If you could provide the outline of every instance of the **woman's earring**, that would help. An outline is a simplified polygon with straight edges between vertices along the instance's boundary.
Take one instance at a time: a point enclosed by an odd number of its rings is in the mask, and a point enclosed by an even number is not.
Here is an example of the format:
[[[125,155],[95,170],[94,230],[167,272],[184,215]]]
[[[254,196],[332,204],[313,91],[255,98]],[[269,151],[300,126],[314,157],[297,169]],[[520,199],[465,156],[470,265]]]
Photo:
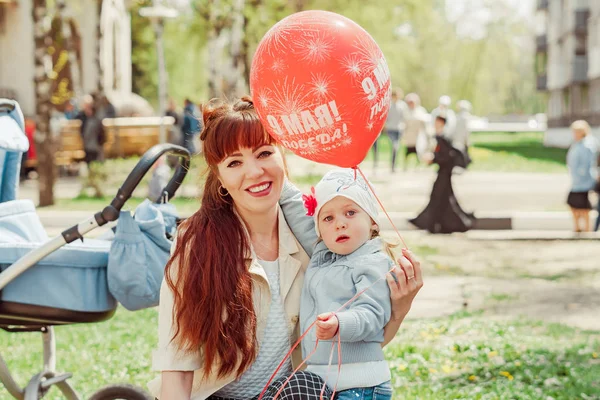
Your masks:
[[[229,195],[229,193],[223,186],[219,186],[218,193],[223,198]],[[224,194],[223,192],[222,190],[224,190]]]

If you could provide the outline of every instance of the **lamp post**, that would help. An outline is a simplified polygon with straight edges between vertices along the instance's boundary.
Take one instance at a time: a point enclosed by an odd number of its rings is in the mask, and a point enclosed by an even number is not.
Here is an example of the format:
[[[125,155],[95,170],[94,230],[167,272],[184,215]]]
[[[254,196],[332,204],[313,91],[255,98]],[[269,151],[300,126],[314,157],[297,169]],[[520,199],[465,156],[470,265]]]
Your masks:
[[[159,143],[165,143],[167,139],[166,128],[163,123],[163,119],[166,111],[167,93],[167,74],[165,64],[163,38],[164,20],[176,18],[179,15],[177,10],[165,6],[159,1],[155,0],[153,6],[141,8],[139,11],[140,15],[149,19],[152,23],[156,38],[156,47],[158,63],[158,93],[160,120]]]

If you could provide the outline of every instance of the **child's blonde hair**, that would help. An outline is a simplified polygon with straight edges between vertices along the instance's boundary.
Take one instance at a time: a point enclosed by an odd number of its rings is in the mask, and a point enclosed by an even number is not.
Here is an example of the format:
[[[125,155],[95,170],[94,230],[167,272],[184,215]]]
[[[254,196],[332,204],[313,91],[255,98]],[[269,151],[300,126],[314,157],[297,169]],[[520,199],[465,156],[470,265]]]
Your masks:
[[[383,245],[383,249],[394,262],[395,264],[396,262],[396,256],[393,251],[393,249],[397,247],[401,243],[397,242],[392,242],[383,238],[380,234],[380,230],[373,230],[371,235],[371,239],[377,238],[381,238],[380,239]]]

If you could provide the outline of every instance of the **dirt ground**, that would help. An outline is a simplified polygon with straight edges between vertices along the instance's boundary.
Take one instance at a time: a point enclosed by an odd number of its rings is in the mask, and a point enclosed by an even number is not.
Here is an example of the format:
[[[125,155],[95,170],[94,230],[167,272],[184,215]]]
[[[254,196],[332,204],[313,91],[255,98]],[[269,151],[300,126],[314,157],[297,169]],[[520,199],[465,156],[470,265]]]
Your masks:
[[[524,316],[554,322],[559,322],[590,330],[600,330],[600,243],[596,240],[551,240],[545,241],[473,240],[461,235],[431,235],[419,232],[408,232],[405,236],[406,243],[422,259],[425,281],[425,286],[416,299],[410,317],[415,318],[444,316],[462,310],[485,310],[486,315],[509,316]]]

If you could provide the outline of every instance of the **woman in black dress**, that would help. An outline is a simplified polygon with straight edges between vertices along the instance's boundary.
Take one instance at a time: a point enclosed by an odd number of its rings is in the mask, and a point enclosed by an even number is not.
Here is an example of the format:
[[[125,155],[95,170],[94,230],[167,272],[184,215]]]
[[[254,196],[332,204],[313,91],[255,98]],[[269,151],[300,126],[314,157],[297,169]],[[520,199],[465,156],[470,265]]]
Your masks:
[[[460,206],[453,192],[451,179],[454,166],[466,167],[463,153],[453,147],[448,139],[443,136],[443,132],[446,120],[443,116],[437,116],[435,122],[435,127],[437,144],[433,155],[429,156],[428,163],[435,163],[439,165],[438,175],[431,192],[429,205],[415,218],[408,221],[420,229],[425,229],[432,233],[441,233],[464,232],[471,228],[475,219],[473,213],[466,213]]]

